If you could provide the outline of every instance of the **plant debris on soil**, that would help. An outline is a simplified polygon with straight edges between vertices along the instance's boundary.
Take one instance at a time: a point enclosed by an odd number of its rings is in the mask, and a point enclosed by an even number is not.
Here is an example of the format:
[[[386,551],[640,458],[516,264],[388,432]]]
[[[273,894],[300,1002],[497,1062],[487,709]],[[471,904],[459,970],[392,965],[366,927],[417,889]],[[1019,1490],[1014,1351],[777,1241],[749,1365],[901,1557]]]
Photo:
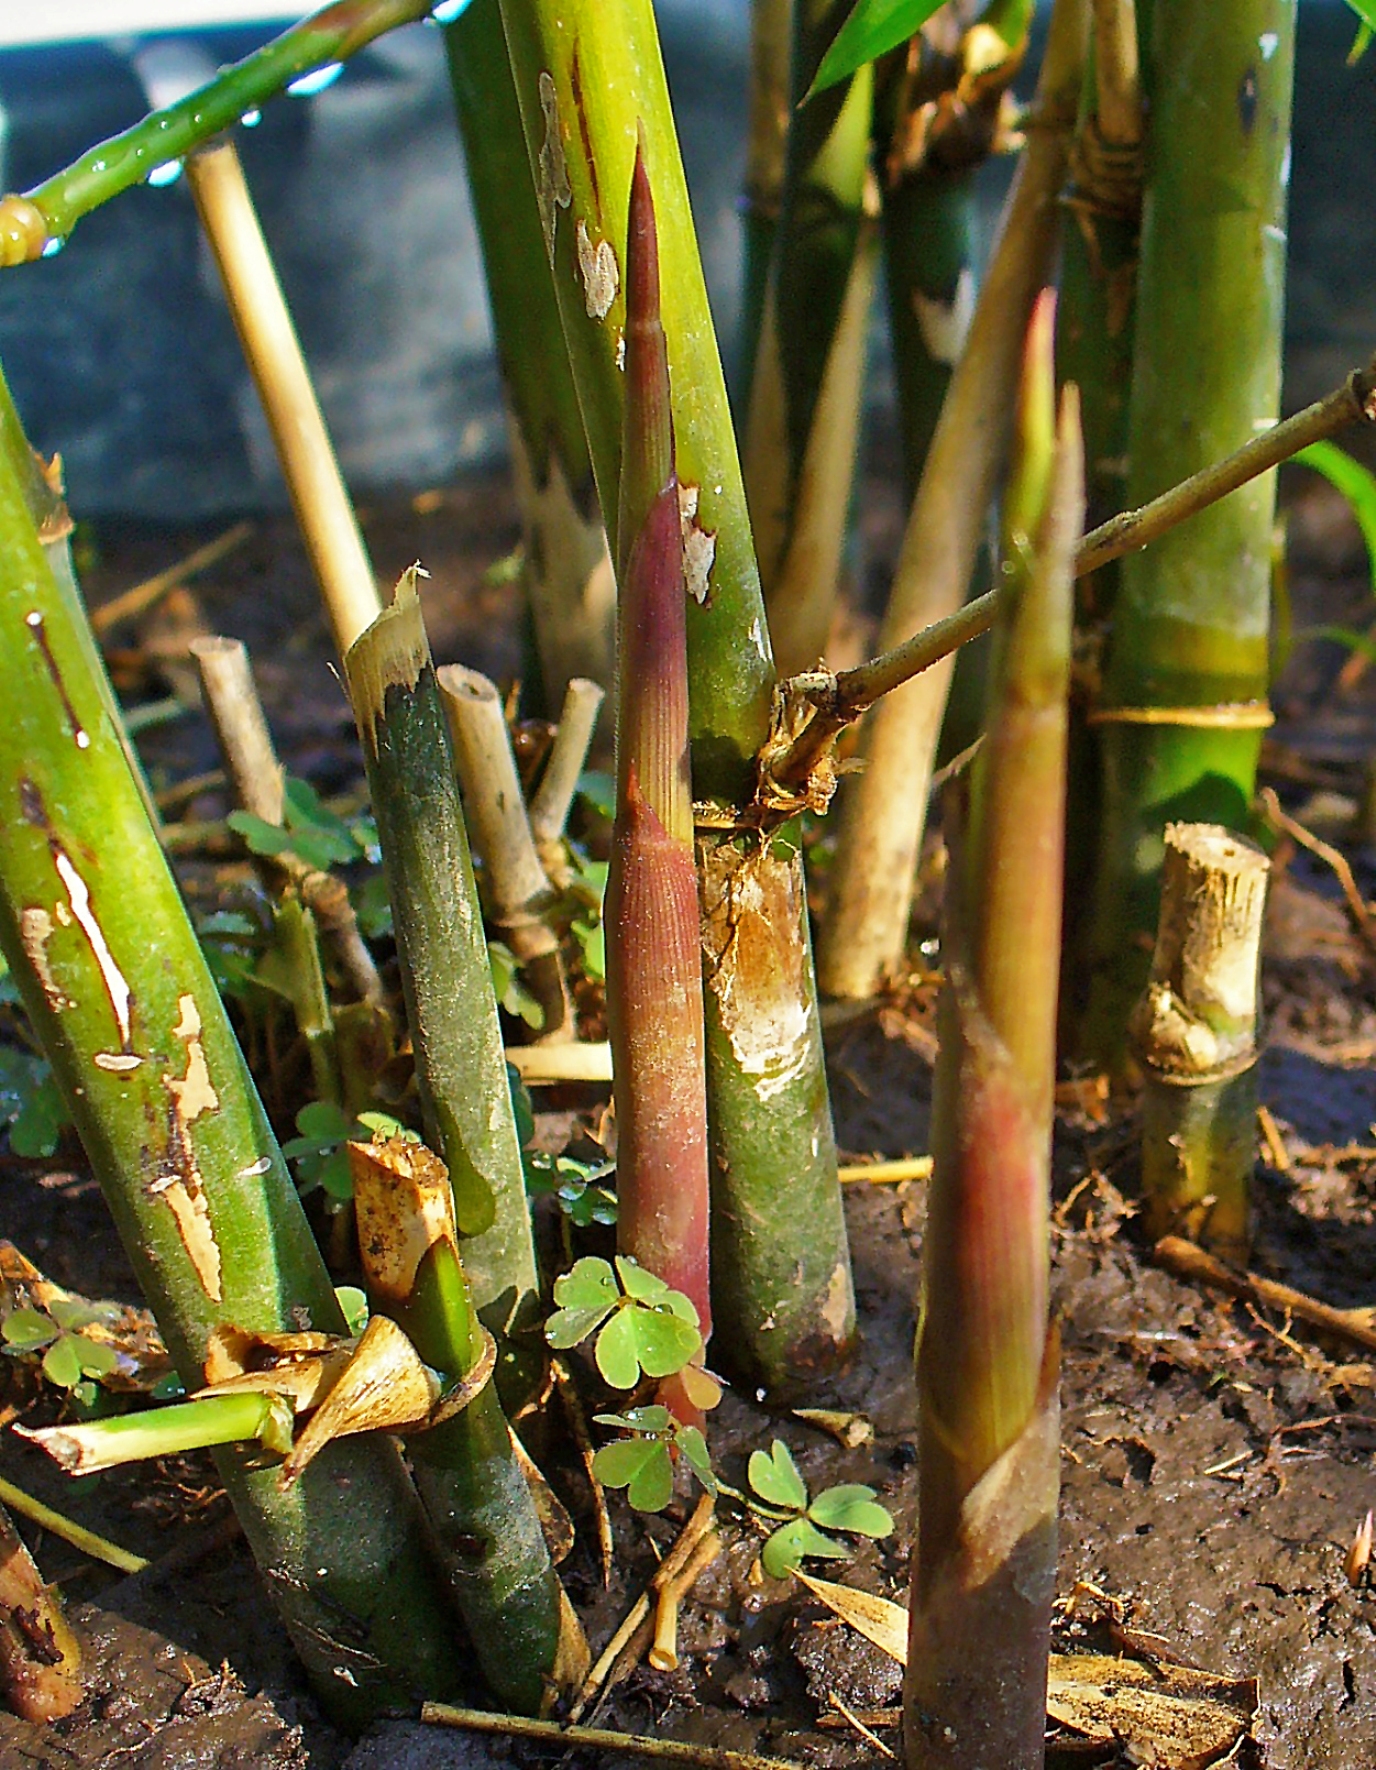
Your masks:
[[[1351,1547],[1376,1494],[1376,1354],[1322,1336],[1291,1315],[1182,1282],[1154,1265],[1135,1212],[1135,1135],[1130,1111],[1089,1078],[1063,1086],[1055,1158],[1055,1298],[1063,1343],[1059,1650],[1124,1655],[1164,1686],[1182,1665],[1254,1693],[1250,1733],[1231,1760],[1283,1770],[1369,1770],[1376,1757],[1376,1580]],[[479,1739],[401,1719],[354,1743],[324,1723],[267,1602],[207,1457],[191,1456],[69,1483],[33,1448],[0,1433],[0,1476],[151,1561],[123,1576],[18,1519],[46,1579],[60,1584],[88,1648],[89,1698],[47,1731],[0,1715],[0,1766],[392,1766],[546,1761],[551,1747]],[[1253,1270],[1340,1309],[1376,1303],[1376,963],[1329,867],[1285,838],[1276,847],[1264,974],[1267,1024]],[[843,1767],[896,1751],[901,1668],[799,1584],[763,1575],[760,1532],[720,1504],[724,1548],[682,1606],[676,1670],[637,1667],[582,1718],[599,1726]],[[788,1444],[811,1491],[840,1481],[872,1484],[898,1529],[824,1575],[905,1602],[915,1491],[916,1430],[912,1354],[925,1184],[846,1187],[863,1341],[852,1367],[808,1400],[872,1427],[765,1414],[751,1396],[729,1392],[709,1428],[717,1470],[741,1487],[748,1453],[775,1434]],[[242,545],[105,640],[125,702],[191,695],[181,655],[190,632],[223,630],[247,641],[286,766],[326,794],[357,788],[362,767],[300,548],[285,518],[259,520]],[[381,579],[422,557],[432,649],[510,683],[522,668],[517,584],[494,566],[516,544],[515,508],[497,478],[363,515]],[[1376,892],[1376,852],[1349,838],[1376,743],[1376,677],[1327,641],[1299,646],[1279,686],[1264,771],[1289,814],[1344,850],[1362,896]],[[918,971],[882,1003],[827,1030],[833,1098],[843,1160],[894,1158],[926,1151],[935,989]],[[54,1281],[87,1296],[139,1301],[105,1208],[73,1145],[47,1163],[0,1155],[3,1233]],[[662,1518],[635,1514],[613,1493],[614,1558],[604,1590],[589,1488],[574,1449],[555,1450],[547,1471],[579,1528],[563,1574],[599,1652],[692,1510],[688,1490]],[[1292,513],[1292,599],[1305,618],[1366,627],[1371,604],[1328,489],[1307,487]],[[187,554],[212,532],[106,527],[84,573],[93,606]],[[193,710],[145,730],[139,743],[157,789],[218,767],[206,722]],[[1190,1745],[1097,1744],[1063,1729],[1052,1742],[1064,1763],[1208,1764]],[[598,1121],[606,1090],[571,1086],[539,1093],[539,1138],[551,1148]],[[56,1416],[55,1393],[16,1361],[5,1361],[4,1417],[36,1424]],[[212,784],[175,807],[187,820],[223,817],[223,791]],[[189,882],[203,902],[216,892],[215,870],[197,863]]]

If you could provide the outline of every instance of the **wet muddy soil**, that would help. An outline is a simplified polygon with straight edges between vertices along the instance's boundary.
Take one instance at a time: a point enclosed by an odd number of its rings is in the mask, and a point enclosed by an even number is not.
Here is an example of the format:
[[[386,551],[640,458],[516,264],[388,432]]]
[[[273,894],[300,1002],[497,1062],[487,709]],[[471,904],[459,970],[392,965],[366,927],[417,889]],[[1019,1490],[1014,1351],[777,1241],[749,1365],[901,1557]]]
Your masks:
[[[1376,1584],[1349,1584],[1344,1557],[1376,1493],[1376,1368],[1360,1350],[1318,1340],[1283,1314],[1226,1301],[1153,1268],[1135,1217],[1131,1116],[1083,1086],[1067,1088],[1056,1144],[1055,1297],[1063,1338],[1062,1647],[1086,1643],[1085,1586],[1116,1600],[1117,1640],[1156,1637],[1156,1651],[1259,1686],[1249,1756],[1272,1770],[1369,1770],[1376,1757]],[[61,1584],[89,1643],[92,1693],[80,1711],[45,1733],[0,1715],[0,1767],[349,1766],[477,1765],[490,1746],[398,1721],[358,1744],[334,1733],[301,1681],[205,1458],[191,1457],[69,1485],[9,1433],[0,1433],[0,1473],[153,1561],[144,1573],[121,1577],[25,1525],[45,1576]],[[1370,1304],[1376,1282],[1376,959],[1355,932],[1329,868],[1284,843],[1270,905],[1262,1098],[1274,1122],[1258,1170],[1255,1269],[1342,1308]],[[744,1747],[819,1766],[872,1762],[899,1741],[885,1714],[897,1701],[899,1669],[794,1586],[761,1578],[751,1526],[728,1518],[726,1553],[702,1578],[682,1620],[677,1671],[635,1670],[593,1717],[605,1726]],[[916,1442],[911,1353],[924,1209],[922,1183],[846,1188],[864,1340],[853,1366],[813,1400],[866,1418],[873,1440],[848,1450],[796,1417],[773,1417],[733,1394],[712,1419],[717,1465],[739,1484],[748,1451],[775,1434],[788,1442],[810,1483],[871,1482],[898,1519],[895,1538],[866,1548],[839,1577],[901,1599],[912,1528]],[[185,688],[176,654],[190,628],[231,631],[250,641],[282,753],[327,794],[358,782],[347,711],[289,526],[265,520],[241,548],[140,625],[110,635],[113,668],[131,699]],[[514,542],[516,525],[496,480],[368,516],[367,533],[382,573],[424,559],[434,649],[509,679],[521,668],[515,586],[487,570]],[[1376,739],[1376,686],[1330,645],[1299,646],[1280,687],[1267,767],[1288,808],[1330,838],[1348,827],[1362,792],[1362,758]],[[849,1160],[923,1152],[931,1081],[931,988],[920,981],[827,1032],[838,1134]],[[49,1164],[0,1157],[0,1229],[56,1280],[88,1294],[132,1297],[131,1280],[94,1185],[71,1150]],[[617,1556],[610,1590],[602,1588],[586,1489],[572,1461],[552,1473],[581,1530],[564,1575],[599,1649],[687,1512],[647,1521],[612,1503]],[[1342,516],[1320,492],[1295,505],[1296,601],[1306,620],[1366,624],[1370,611]],[[85,577],[95,603],[186,553],[205,533],[109,529],[97,536]],[[140,739],[156,786],[168,787],[217,764],[203,719],[189,712]],[[546,1134],[597,1104],[588,1093],[551,1098]],[[1361,892],[1376,892],[1376,856],[1344,837]],[[177,812],[207,818],[224,812],[213,787]],[[1152,1762],[1112,1747],[1065,1762]],[[11,1405],[52,1405],[12,1380]],[[872,1728],[875,1744],[847,1721],[838,1701]]]

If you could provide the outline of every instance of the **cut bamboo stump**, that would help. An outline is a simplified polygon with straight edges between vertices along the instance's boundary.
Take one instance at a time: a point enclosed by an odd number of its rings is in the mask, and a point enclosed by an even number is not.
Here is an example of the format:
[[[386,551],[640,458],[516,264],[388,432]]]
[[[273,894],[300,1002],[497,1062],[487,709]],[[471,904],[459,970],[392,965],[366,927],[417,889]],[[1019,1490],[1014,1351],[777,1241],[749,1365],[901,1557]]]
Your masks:
[[[1218,825],[1176,823],[1166,827],[1160,920],[1150,980],[1131,1017],[1130,1038],[1146,1078],[1142,1106],[1142,1175],[1148,1233],[1154,1238],[1178,1233],[1233,1258],[1245,1257],[1249,1239],[1249,1184],[1255,1152],[1257,1031],[1260,945],[1269,862],[1262,850]]]

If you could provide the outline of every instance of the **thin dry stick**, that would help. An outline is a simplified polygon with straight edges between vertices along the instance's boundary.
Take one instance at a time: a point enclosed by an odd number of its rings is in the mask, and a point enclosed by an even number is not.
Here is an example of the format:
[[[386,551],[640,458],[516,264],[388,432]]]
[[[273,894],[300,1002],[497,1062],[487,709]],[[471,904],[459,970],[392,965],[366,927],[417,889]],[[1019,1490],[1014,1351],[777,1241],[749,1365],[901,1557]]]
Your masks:
[[[566,1361],[556,1355],[551,1360],[551,1374],[582,1462],[593,1498],[603,1588],[609,1588],[614,1554],[614,1540],[605,1491],[594,1470],[594,1451],[580,1397]]]
[[[191,641],[190,650],[197,664],[205,701],[237,801],[246,811],[277,828],[283,824],[283,769],[277,757],[253,677],[246,648],[240,641],[222,636],[206,636]],[[329,873],[313,868],[289,852],[262,858],[264,868],[290,883],[334,943],[351,985],[363,1001],[377,1005],[385,996],[380,974],[361,933],[345,884]]]
[[[523,1081],[532,1086],[548,1085],[565,1082],[608,1083],[613,1079],[610,1046],[606,1043],[570,1043],[560,1045],[537,1045],[505,1048],[506,1061],[518,1071]]]
[[[678,1666],[677,1629],[681,1604],[701,1575],[719,1556],[723,1547],[721,1539],[715,1530],[710,1530],[697,1545],[682,1571],[662,1583],[657,1594],[652,1642],[648,1654],[649,1663],[655,1670],[672,1671]]]
[[[570,1721],[577,1721],[600,1695],[604,1687],[615,1682],[619,1663],[631,1657],[629,1652],[643,1628],[645,1632],[634,1652],[634,1660],[638,1660],[648,1641],[648,1626],[653,1594],[682,1570],[698,1544],[712,1527],[715,1503],[710,1495],[704,1494],[672,1547],[605,1647],[586,1677],[570,1710]]]
[[[804,1770],[792,1761],[709,1745],[620,1732],[612,1730],[554,1723],[427,1702],[422,1705],[421,1720],[428,1724],[443,1725],[505,1736],[543,1740],[566,1746],[584,1746],[677,1763],[705,1766],[709,1770]]]
[[[1127,553],[1141,549],[1172,528],[1264,472],[1281,464],[1311,443],[1328,438],[1352,422],[1376,422],[1376,361],[1374,357],[1365,367],[1352,371],[1342,385],[1293,417],[1271,428],[1222,461],[1198,472],[1140,508],[1119,514],[1086,535],[1077,550],[1075,572],[1080,577]]]
[[[270,424],[297,517],[323,596],[340,656],[382,611],[373,572],[324,422],[286,303],[232,142],[223,140],[187,158],[187,180],[223,279],[229,304]]]
[[[554,741],[538,789],[531,802],[530,823],[533,836],[544,860],[544,848],[562,842],[572,803],[585,763],[605,691],[589,678],[575,677],[568,684]]]
[[[838,1171],[838,1178],[844,1183],[895,1184],[915,1180],[925,1180],[931,1177],[933,1162],[931,1154],[873,1163],[844,1164]]]
[[[1370,911],[1357,885],[1350,864],[1340,851],[1318,837],[1282,810],[1274,789],[1267,787],[1259,795],[1264,817],[1274,830],[1290,837],[1330,866],[1338,880],[1359,936],[1370,950],[1376,951],[1376,928]]]
[[[1229,1267],[1190,1241],[1176,1235],[1161,1238],[1153,1247],[1153,1261],[1178,1277],[1217,1288],[1243,1301],[1284,1310],[1311,1326],[1369,1351],[1376,1352],[1376,1327],[1370,1309],[1342,1310],[1325,1304],[1285,1284]]]
[[[146,1559],[89,1530],[37,1500],[8,1481],[0,1477],[0,1502],[92,1558],[103,1562],[127,1574],[137,1573],[149,1565]]]
[[[164,570],[119,594],[90,613],[90,623],[97,636],[101,636],[121,622],[133,618],[151,608],[169,592],[218,561],[243,543],[253,534],[255,526],[251,521],[241,521],[222,534]]]

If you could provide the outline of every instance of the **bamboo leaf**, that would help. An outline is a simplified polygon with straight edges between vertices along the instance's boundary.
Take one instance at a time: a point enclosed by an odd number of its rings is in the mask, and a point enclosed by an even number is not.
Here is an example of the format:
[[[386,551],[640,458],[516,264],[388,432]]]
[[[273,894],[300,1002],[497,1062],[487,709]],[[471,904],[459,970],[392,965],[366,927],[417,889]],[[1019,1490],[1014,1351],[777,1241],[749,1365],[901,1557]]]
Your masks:
[[[855,73],[860,67],[876,59],[910,38],[938,10],[943,0],[858,0],[857,4],[839,31],[823,59],[804,101]]]
[[[1331,483],[1346,499],[1361,530],[1366,546],[1373,587],[1376,590],[1376,475],[1333,442],[1324,440],[1309,445],[1294,455],[1294,460],[1317,471]],[[1376,18],[1376,0],[1364,0],[1365,9]]]
[[[806,1485],[786,1445],[776,1438],[769,1452],[758,1450],[752,1452],[748,1466],[748,1476],[751,1488],[764,1500],[772,1505],[803,1510],[809,1504]]]

